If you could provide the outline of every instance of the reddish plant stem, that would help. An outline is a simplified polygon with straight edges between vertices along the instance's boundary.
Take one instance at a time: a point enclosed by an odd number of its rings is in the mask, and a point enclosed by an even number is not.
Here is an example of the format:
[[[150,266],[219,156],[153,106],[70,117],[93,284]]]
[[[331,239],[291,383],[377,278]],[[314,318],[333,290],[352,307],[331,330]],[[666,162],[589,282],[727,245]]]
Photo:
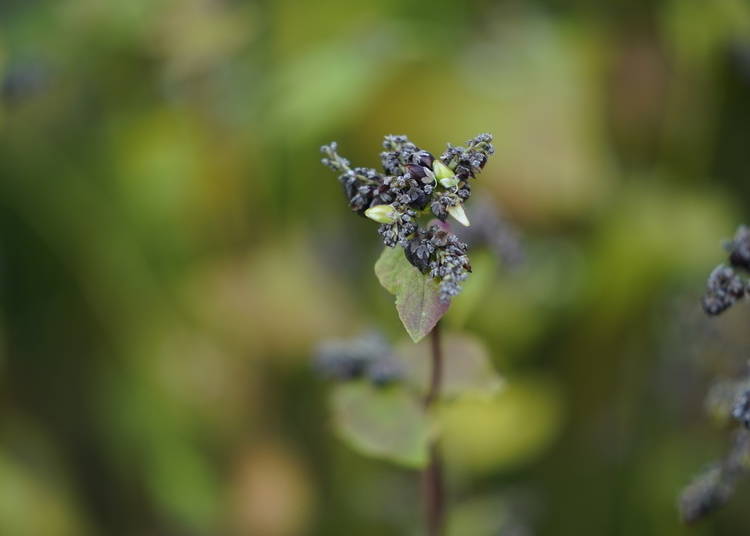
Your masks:
[[[426,532],[427,536],[442,536],[444,532],[444,521],[445,515],[442,461],[438,441],[433,439],[429,446],[429,459],[428,464],[423,473],[423,489],[425,516]],[[424,400],[424,407],[428,412],[440,396],[443,370],[443,360],[440,327],[439,322],[433,329],[430,335],[431,347],[431,360],[429,388]]]

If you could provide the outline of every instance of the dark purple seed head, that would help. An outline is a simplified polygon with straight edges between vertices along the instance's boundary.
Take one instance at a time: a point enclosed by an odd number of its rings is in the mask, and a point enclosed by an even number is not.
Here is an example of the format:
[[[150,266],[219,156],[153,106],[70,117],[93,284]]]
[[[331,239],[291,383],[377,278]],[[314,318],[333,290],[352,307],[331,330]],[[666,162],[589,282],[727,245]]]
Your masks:
[[[427,176],[427,170],[423,166],[415,164],[407,164],[405,167],[411,177],[415,179],[421,179]]]
[[[415,153],[414,158],[416,162],[420,165],[431,169],[434,161],[434,156],[426,151],[420,151],[417,153]]]

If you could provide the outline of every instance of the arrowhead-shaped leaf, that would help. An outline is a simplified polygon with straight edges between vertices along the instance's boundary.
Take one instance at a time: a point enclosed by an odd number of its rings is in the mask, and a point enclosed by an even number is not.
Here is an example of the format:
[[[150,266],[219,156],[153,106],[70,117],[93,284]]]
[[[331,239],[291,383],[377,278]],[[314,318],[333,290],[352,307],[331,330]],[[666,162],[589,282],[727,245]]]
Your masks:
[[[450,397],[469,392],[487,395],[494,395],[504,386],[504,380],[496,373],[484,344],[473,336],[463,334],[445,333],[442,344],[443,366],[441,396]],[[430,345],[425,341],[416,345],[405,341],[395,349],[408,381],[422,393],[426,392],[429,375],[428,367],[431,362],[430,355]]]
[[[332,394],[332,403],[335,427],[339,436],[353,448],[363,454],[387,459],[406,466],[420,468],[426,465],[428,458],[428,444],[430,437],[430,430],[427,419],[418,400],[406,390],[397,386],[387,387],[376,387],[366,382],[351,382],[337,386]]]
[[[414,342],[418,342],[433,329],[435,325],[447,311],[449,304],[441,301],[439,295],[439,285],[435,280],[421,272],[409,263],[400,247],[392,248],[386,247],[375,265],[375,272],[382,286],[396,296],[396,307],[400,318],[407,332]]]

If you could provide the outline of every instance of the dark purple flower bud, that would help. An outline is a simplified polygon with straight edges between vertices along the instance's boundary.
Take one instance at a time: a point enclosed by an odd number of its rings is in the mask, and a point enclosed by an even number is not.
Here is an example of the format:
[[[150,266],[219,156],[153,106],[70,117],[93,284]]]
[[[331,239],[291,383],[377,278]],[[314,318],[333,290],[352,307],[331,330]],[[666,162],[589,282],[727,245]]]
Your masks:
[[[737,229],[734,239],[728,245],[728,247],[730,252],[729,261],[732,266],[742,268],[750,271],[750,228],[743,225]]]
[[[716,511],[727,503],[733,491],[732,487],[722,483],[722,469],[721,464],[716,464],[695,478],[693,482],[683,490],[679,502],[680,512],[682,519],[685,523],[693,523]]]
[[[447,246],[450,237],[450,233],[442,229],[438,229],[434,231],[431,241],[434,245],[438,247],[443,247]]]
[[[742,423],[746,428],[750,429],[750,390],[747,390],[739,395],[732,409],[732,417]]]
[[[413,238],[409,241],[404,250],[408,261],[422,272],[425,273],[429,270],[430,258],[434,248],[430,242],[423,237],[420,232],[420,235]]]
[[[435,217],[444,222],[447,219],[448,215],[447,207],[442,204],[440,200],[436,200],[431,203],[431,210]]]
[[[419,179],[424,178],[427,174],[427,170],[423,166],[414,164],[408,164],[405,166],[410,176],[415,179]]]
[[[722,265],[718,265],[710,275],[707,282],[707,290],[702,302],[704,310],[709,315],[718,315],[730,307],[745,295],[746,289],[745,282],[729,267]]]
[[[720,314],[726,310],[732,305],[728,302],[714,295],[708,294],[702,298],[702,305],[704,312],[710,316],[715,316]]]
[[[466,180],[470,178],[474,177],[471,167],[463,164],[457,164],[455,171],[456,176],[461,180]]]
[[[735,298],[741,298],[744,294],[744,285],[741,279],[736,275],[732,269],[724,266],[718,266],[709,277],[708,284],[709,289],[715,292],[724,292]]]
[[[345,195],[350,202],[354,196],[358,193],[358,187],[357,183],[353,180],[347,180],[342,182],[342,185],[344,189]]]
[[[433,155],[426,151],[420,151],[414,155],[415,161],[420,165],[431,169],[434,159]]]
[[[430,197],[421,189],[417,187],[412,187],[408,192],[409,197],[410,201],[409,205],[413,208],[420,211],[424,209],[430,201]]]

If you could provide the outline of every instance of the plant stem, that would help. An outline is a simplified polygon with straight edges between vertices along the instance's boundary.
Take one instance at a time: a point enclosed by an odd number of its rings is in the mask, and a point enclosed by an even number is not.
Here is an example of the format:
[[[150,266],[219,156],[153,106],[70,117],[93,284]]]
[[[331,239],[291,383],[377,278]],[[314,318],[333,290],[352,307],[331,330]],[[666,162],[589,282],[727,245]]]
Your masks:
[[[429,445],[429,462],[423,473],[423,488],[426,528],[426,536],[442,536],[444,529],[444,494],[442,462],[438,441],[434,438]],[[443,360],[439,322],[433,329],[430,336],[431,346],[431,360],[429,388],[424,400],[425,409],[429,411],[439,397],[442,379],[443,367]]]

